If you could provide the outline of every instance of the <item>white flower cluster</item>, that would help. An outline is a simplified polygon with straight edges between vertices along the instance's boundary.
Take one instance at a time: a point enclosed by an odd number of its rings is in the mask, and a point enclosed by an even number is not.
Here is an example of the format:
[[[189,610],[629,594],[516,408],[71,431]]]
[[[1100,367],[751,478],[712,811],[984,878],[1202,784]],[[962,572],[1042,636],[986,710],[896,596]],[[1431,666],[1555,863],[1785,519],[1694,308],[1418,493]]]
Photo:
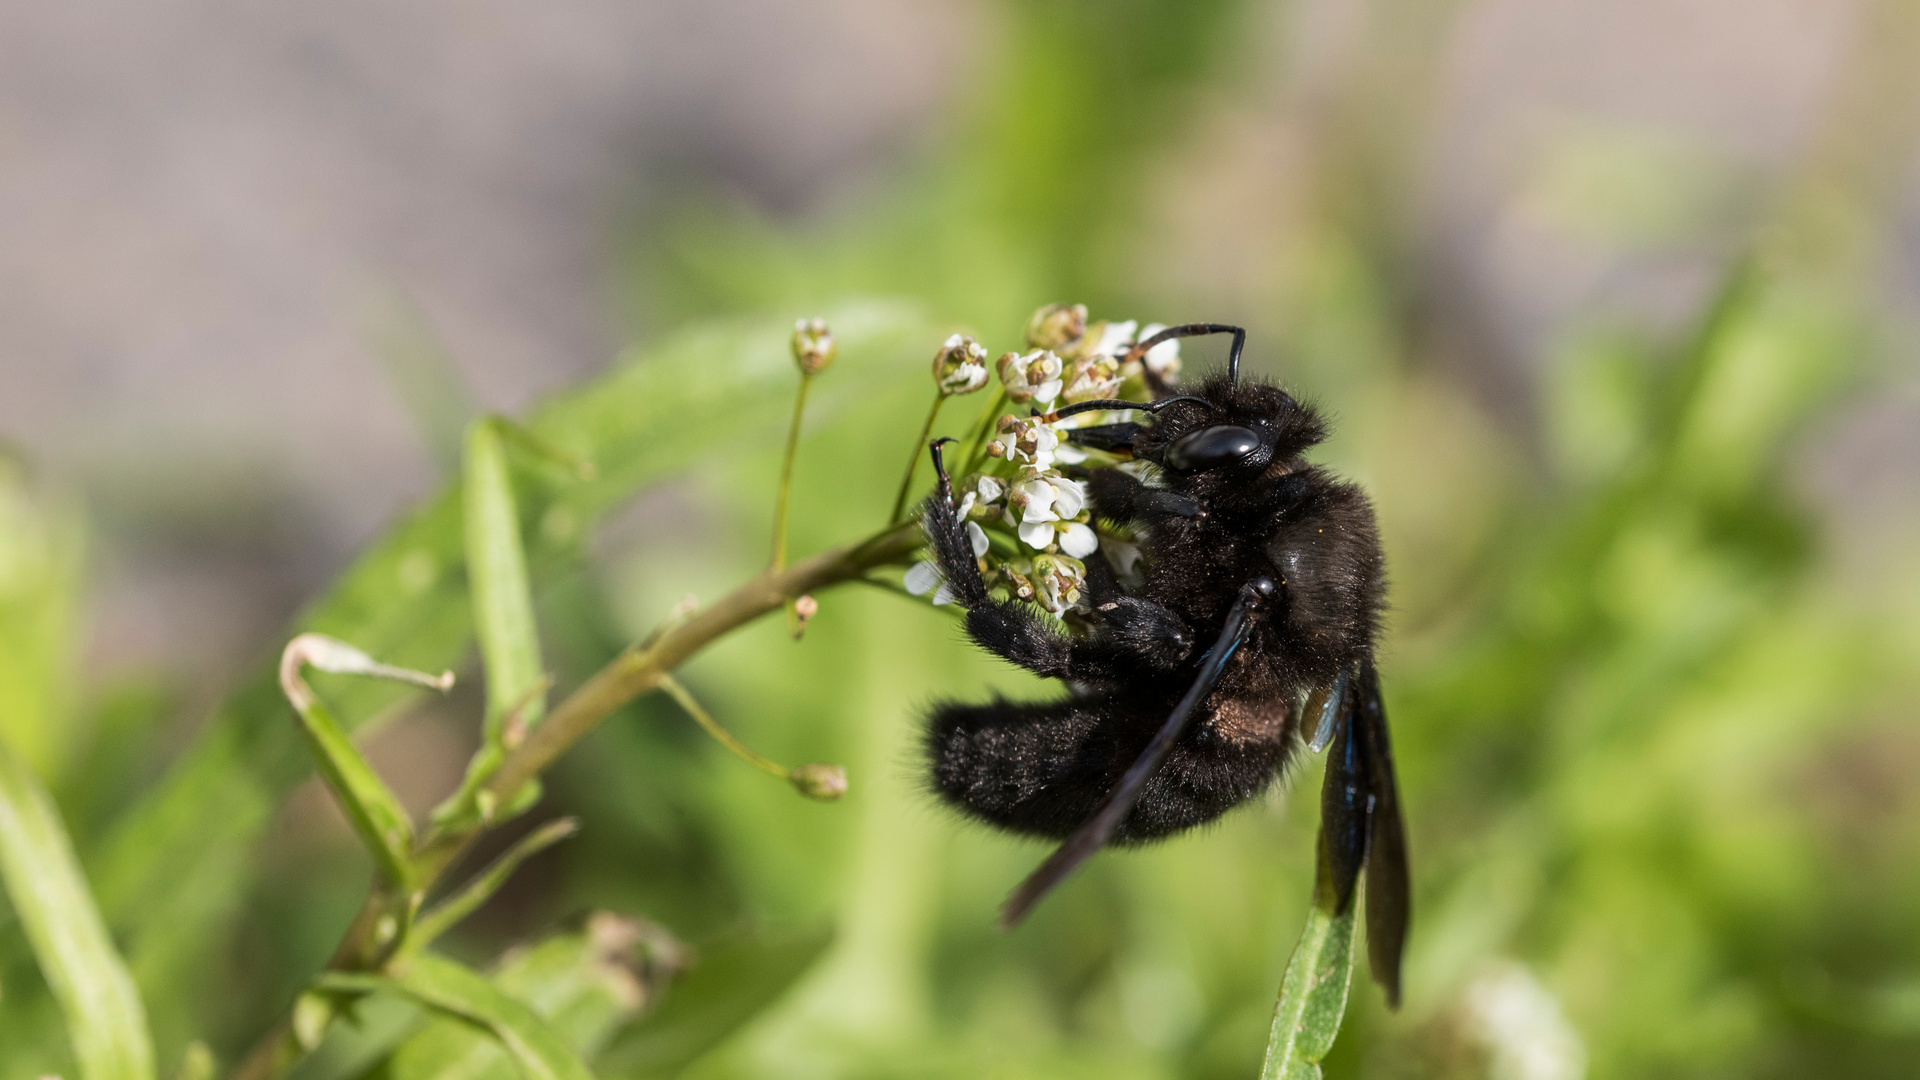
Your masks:
[[[987,583],[1063,617],[1083,600],[1086,559],[1102,550],[1082,483],[1063,474],[1058,467],[1086,461],[1089,452],[1066,442],[1060,429],[1106,422],[1112,413],[1085,413],[1047,425],[1037,416],[1007,414],[979,435],[980,470],[956,481],[954,495]],[[1143,401],[1150,393],[1145,372],[1171,381],[1181,366],[1177,341],[1162,342],[1137,359],[1126,358],[1133,345],[1165,327],[1155,323],[1142,327],[1133,321],[1088,323],[1085,306],[1055,304],[1036,311],[1026,330],[1027,353],[1006,352],[994,365],[1005,399],[1041,415],[1065,404],[1120,397]],[[972,339],[957,334],[945,343],[935,361],[935,378],[943,393],[965,393],[985,385],[985,349]],[[953,599],[933,562],[922,562],[909,570],[904,584],[915,596],[932,592],[936,605]],[[1132,555],[1138,549],[1123,539],[1107,541],[1110,548]],[[959,468],[974,463],[949,460]],[[1115,570],[1130,574],[1131,564]]]

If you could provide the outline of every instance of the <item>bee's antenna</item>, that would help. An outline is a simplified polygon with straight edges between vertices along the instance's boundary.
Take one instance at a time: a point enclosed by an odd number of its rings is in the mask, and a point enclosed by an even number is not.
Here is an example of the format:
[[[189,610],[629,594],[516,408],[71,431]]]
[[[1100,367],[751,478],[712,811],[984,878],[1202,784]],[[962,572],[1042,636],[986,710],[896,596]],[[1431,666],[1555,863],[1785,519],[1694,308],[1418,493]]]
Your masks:
[[[1127,410],[1136,410],[1155,413],[1173,404],[1185,402],[1209,406],[1209,402],[1202,398],[1188,395],[1162,399],[1148,403],[1131,402],[1117,399],[1100,399],[1081,402],[1044,414],[1034,414],[1044,423],[1052,423],[1064,417],[1090,411]]]
[[[1231,385],[1237,386],[1238,369],[1247,334],[1244,328],[1225,324],[1194,323],[1165,328],[1145,340],[1135,343],[1124,356],[1124,360],[1135,360],[1152,348],[1166,341],[1182,338],[1220,333],[1230,333],[1234,335],[1228,360],[1228,372]]]

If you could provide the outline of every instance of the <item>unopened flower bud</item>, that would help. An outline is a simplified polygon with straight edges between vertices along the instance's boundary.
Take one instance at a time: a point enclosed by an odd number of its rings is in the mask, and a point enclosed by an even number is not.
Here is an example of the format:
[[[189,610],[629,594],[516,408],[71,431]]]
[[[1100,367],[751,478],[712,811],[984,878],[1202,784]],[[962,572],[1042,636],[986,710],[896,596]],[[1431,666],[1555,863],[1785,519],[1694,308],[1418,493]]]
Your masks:
[[[988,381],[987,349],[969,336],[954,334],[945,342],[934,358],[932,368],[933,376],[942,395],[963,395],[979,390]]]
[[[809,593],[798,598],[794,602],[795,624],[792,630],[792,634],[795,640],[800,640],[811,618],[817,614],[819,607],[818,601]]]
[[[789,780],[802,795],[821,801],[837,801],[848,791],[848,781],[845,769],[838,765],[814,763],[793,768],[789,773]]]
[[[804,374],[817,375],[831,365],[837,355],[837,343],[824,320],[816,317],[811,319],[801,319],[796,322],[791,342],[792,353],[796,363]]]
[[[1026,343],[1032,348],[1060,350],[1081,337],[1086,330],[1087,308],[1083,305],[1069,305],[1056,303],[1039,308],[1030,319],[1025,332]]]

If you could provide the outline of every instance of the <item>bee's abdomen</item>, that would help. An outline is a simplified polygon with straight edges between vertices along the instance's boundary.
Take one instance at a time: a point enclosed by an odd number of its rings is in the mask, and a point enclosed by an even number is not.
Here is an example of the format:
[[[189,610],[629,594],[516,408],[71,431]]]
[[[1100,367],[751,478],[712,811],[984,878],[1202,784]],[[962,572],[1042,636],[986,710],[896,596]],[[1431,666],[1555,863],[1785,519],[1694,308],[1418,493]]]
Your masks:
[[[1058,839],[1068,837],[1095,812],[1170,713],[1171,703],[1124,702],[1110,696],[1084,696],[1043,703],[938,704],[929,718],[926,741],[932,786],[942,799],[969,816],[1015,833]],[[1203,824],[1264,791],[1282,768],[1287,744],[1282,717],[1258,731],[1216,728],[1210,718],[1196,718],[1162,767],[1147,782],[1136,805],[1114,837],[1120,844],[1145,842]]]

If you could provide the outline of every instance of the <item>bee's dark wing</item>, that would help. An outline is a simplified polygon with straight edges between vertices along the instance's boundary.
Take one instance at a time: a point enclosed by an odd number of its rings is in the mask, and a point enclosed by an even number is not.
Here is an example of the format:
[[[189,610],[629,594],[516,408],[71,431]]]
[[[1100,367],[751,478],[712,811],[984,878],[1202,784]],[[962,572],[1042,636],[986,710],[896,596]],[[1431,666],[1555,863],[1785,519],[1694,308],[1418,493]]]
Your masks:
[[[1328,759],[1322,795],[1321,859],[1338,912],[1350,905],[1363,867],[1367,874],[1367,920],[1369,961],[1375,978],[1385,990],[1390,1004],[1399,1004],[1401,956],[1410,913],[1409,880],[1403,828],[1378,677],[1370,660],[1365,660],[1343,687],[1335,686],[1340,698],[1335,714],[1337,725]]]
[[[1369,961],[1375,979],[1384,988],[1389,1004],[1397,1008],[1400,998],[1400,977],[1402,954],[1410,918],[1410,875],[1385,711],[1376,671],[1370,658],[1363,663],[1357,687],[1357,721],[1366,734],[1366,767],[1374,797],[1367,865],[1366,914]]]
[[[1374,799],[1367,765],[1366,730],[1357,720],[1357,704],[1362,695],[1352,678],[1344,676],[1336,681],[1331,692],[1338,697],[1328,702],[1335,721],[1323,782],[1321,815],[1320,854],[1325,882],[1331,889],[1337,912],[1344,912],[1352,900],[1361,871],[1366,864]]]
[[[1207,655],[1198,677],[1142,754],[1126,772],[1098,811],[1067,840],[1011,894],[1001,910],[1001,926],[1008,929],[1020,922],[1035,903],[1110,839],[1113,833],[1133,807],[1145,782],[1163,763],[1199,705],[1216,684],[1231,657],[1245,641],[1251,628],[1251,612],[1261,601],[1260,595],[1247,585],[1230,610],[1218,640]]]

